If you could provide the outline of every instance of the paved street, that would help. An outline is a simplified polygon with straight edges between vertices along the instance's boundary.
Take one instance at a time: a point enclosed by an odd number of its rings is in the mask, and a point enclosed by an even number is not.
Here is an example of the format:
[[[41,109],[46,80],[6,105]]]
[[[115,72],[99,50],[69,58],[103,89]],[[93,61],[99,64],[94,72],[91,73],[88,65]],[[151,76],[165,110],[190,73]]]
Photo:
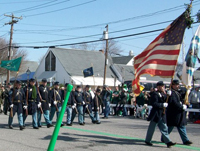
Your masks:
[[[74,124],[71,128],[66,126],[60,129],[59,136],[55,147],[55,151],[78,151],[82,150],[103,151],[115,151],[146,150],[169,150],[163,143],[160,143],[160,133],[158,129],[156,131],[153,138],[154,142],[154,147],[149,147],[144,144],[144,140],[146,133],[148,122],[144,120],[138,119],[134,119],[130,117],[114,117],[112,116],[108,119],[102,119],[102,124],[98,125],[91,124],[90,118],[86,117],[86,126],[81,126],[77,124],[77,116]],[[25,131],[20,131],[17,124],[17,116],[14,117],[14,129],[12,130],[8,129],[7,122],[8,116],[1,114],[0,117],[0,151],[43,151],[47,150],[50,139],[54,128],[47,128],[44,126],[38,130],[33,129],[31,126],[31,118],[30,115],[27,119],[27,125]],[[180,144],[169,149],[175,151],[200,150],[200,143],[199,139],[200,133],[200,125],[197,125],[189,123],[187,127],[188,134],[189,138],[195,143],[191,146],[187,146],[181,145],[180,136],[175,129],[170,136],[171,140]],[[66,114],[64,120],[66,119]]]

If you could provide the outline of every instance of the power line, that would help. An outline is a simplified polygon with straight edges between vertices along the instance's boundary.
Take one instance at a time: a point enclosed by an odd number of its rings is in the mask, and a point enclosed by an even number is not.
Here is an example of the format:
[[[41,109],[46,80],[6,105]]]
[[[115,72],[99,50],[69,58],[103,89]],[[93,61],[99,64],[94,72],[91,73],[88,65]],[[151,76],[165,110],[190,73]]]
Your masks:
[[[19,47],[24,48],[37,48],[35,49],[44,48],[55,47],[62,46],[60,47],[65,46],[76,45],[89,43],[93,43],[101,41],[104,41],[101,39],[97,40],[96,40],[81,42],[74,43],[64,44],[57,45],[51,46],[53,45],[47,46],[14,46],[14,48],[21,48]],[[109,38],[109,40],[111,40],[123,38],[134,36],[146,34],[155,32],[165,30],[163,29],[156,29],[158,30],[153,30],[145,32],[133,34],[121,36]]]
[[[17,1],[4,2],[0,3],[1,4],[8,4],[21,3],[28,3],[37,2],[41,2],[41,0],[29,1],[31,0],[27,1],[23,1],[19,2],[20,1],[16,2]],[[45,1],[51,1],[49,0],[42,0]]]
[[[14,11],[10,12],[5,12],[8,13],[13,13],[14,12],[14,13],[25,10],[35,8],[39,6],[41,6],[54,2],[58,0],[51,0],[50,2],[42,3],[44,4],[37,5],[27,8],[19,10]],[[1,16],[3,16],[2,14]]]
[[[56,12],[61,11],[72,8],[84,5],[91,3],[95,1],[98,1],[96,0],[93,0],[89,1],[75,5],[64,8],[55,10],[42,13],[32,14],[34,15],[28,15],[24,17],[31,17],[41,15],[52,13]]]
[[[32,11],[44,8],[57,5],[63,3],[65,3],[71,0],[65,0],[60,2],[54,3],[52,2],[56,2],[58,0],[54,0],[47,3],[44,3],[43,5],[45,6],[42,6],[42,4],[39,5],[38,5],[24,9],[15,11],[13,12],[16,13],[25,12]],[[53,3],[54,4],[49,4],[52,3]],[[50,5],[47,5],[48,4]]]
[[[74,43],[62,44],[57,45],[41,46],[14,46],[14,48],[21,48],[19,47],[26,48],[33,48],[37,49],[42,48],[47,48],[56,47],[60,46],[60,47],[64,46],[77,45],[91,43],[100,42],[98,41],[103,41],[103,39],[101,39],[97,40],[87,41]],[[112,37],[108,39],[110,40],[119,39],[123,38],[136,36],[141,35],[152,33],[164,30],[164,28],[160,29],[158,29],[144,32],[133,34],[126,35],[122,36]],[[196,23],[192,23],[195,24],[199,22],[194,22]]]
[[[174,20],[169,20],[171,21],[166,21],[152,24],[141,26],[136,27],[132,28],[125,29],[116,31],[109,32],[109,34],[117,33],[120,32],[132,30],[141,28],[153,26],[166,23],[171,22]],[[87,38],[94,37],[102,35],[103,34],[95,34],[91,35],[85,36],[70,38],[64,39],[60,39],[48,41],[43,42],[43,43],[47,43],[61,41],[73,40],[78,39]],[[32,42],[35,43],[41,43],[41,41],[37,42]],[[24,42],[23,44],[25,44]]]
[[[138,19],[139,17],[139,19],[147,17],[151,17],[151,16],[163,13],[167,13],[169,11],[171,12],[174,8],[174,11],[178,9],[183,9],[181,8],[185,7],[185,5],[181,5],[174,7],[170,8],[155,12],[148,14],[137,16],[136,16],[129,18],[124,19],[110,22],[103,23],[92,25],[79,27],[67,28],[60,29],[44,30],[29,30],[32,31],[42,31],[46,32],[55,31],[61,32],[65,30],[65,31],[72,30],[83,29],[87,28],[91,28],[100,26],[104,26],[106,24],[114,24],[128,21]],[[199,5],[200,3],[196,3],[200,1],[200,0],[197,1],[193,2],[193,5]],[[22,31],[28,31],[26,30],[19,30]],[[44,26],[46,25],[42,25],[40,26]],[[37,24],[32,24],[35,25]],[[41,25],[36,25],[39,26]]]

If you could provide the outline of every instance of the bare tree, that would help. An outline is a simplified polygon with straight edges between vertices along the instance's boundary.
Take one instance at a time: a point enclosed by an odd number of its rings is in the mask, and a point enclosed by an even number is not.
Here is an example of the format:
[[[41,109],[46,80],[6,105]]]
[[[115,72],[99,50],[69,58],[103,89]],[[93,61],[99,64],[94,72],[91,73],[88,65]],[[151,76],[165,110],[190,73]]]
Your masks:
[[[108,53],[111,57],[112,56],[120,55],[123,51],[117,41],[113,40],[109,40],[108,43]],[[71,48],[76,49],[86,50],[93,51],[98,49],[96,48],[100,45],[98,43],[94,43],[90,44],[84,43],[86,44],[75,45],[71,46]],[[106,44],[104,40],[103,43],[101,45],[100,49],[97,50],[106,50]]]
[[[98,45],[97,43],[93,43],[89,44],[85,43],[84,44],[74,45],[71,46],[71,48],[76,49],[86,50],[91,51],[95,51]]]
[[[8,60],[8,41],[4,40],[6,39],[0,38],[0,61],[4,60]],[[12,48],[12,59],[19,58],[17,57],[23,56],[22,65],[23,63],[23,61],[26,60],[27,54],[27,52],[25,50],[17,48]],[[2,68],[0,68],[0,74],[6,74],[6,69]],[[24,69],[20,68],[20,71]],[[14,43],[13,45],[15,45]],[[12,75],[12,72],[11,73]]]
[[[123,51],[121,48],[121,47],[118,43],[117,41],[111,39],[111,40],[108,41],[108,53],[111,57],[112,56],[120,55]],[[106,51],[106,45],[104,42],[102,47],[104,51],[105,49]]]

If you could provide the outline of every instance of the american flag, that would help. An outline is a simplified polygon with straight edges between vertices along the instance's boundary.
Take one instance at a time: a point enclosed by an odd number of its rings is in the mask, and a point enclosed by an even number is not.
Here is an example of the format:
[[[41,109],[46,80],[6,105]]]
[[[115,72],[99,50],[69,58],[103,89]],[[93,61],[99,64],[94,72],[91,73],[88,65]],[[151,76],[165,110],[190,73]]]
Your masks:
[[[185,12],[181,15],[168,26],[159,36],[155,38],[143,52],[134,58],[135,79],[132,82],[132,87],[135,94],[135,95],[139,95],[141,90],[140,88],[141,88],[139,81],[140,80],[140,76],[144,74],[149,74],[152,76],[160,76],[166,78],[172,77],[174,74],[180,50],[181,45],[186,27],[187,27],[186,18],[186,12]]]

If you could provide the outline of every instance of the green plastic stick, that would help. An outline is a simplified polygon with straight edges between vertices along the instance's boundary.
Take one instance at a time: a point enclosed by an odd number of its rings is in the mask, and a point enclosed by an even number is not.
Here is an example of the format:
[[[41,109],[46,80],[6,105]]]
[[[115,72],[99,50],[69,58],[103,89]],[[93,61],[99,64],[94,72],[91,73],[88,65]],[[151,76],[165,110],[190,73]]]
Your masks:
[[[61,111],[57,120],[56,126],[55,126],[53,134],[51,138],[51,140],[49,144],[48,149],[47,151],[54,151],[54,149],[58,135],[62,121],[66,108],[67,104],[70,94],[71,90],[72,92],[73,86],[69,84],[68,83],[66,94],[63,105],[62,104],[62,108]]]

